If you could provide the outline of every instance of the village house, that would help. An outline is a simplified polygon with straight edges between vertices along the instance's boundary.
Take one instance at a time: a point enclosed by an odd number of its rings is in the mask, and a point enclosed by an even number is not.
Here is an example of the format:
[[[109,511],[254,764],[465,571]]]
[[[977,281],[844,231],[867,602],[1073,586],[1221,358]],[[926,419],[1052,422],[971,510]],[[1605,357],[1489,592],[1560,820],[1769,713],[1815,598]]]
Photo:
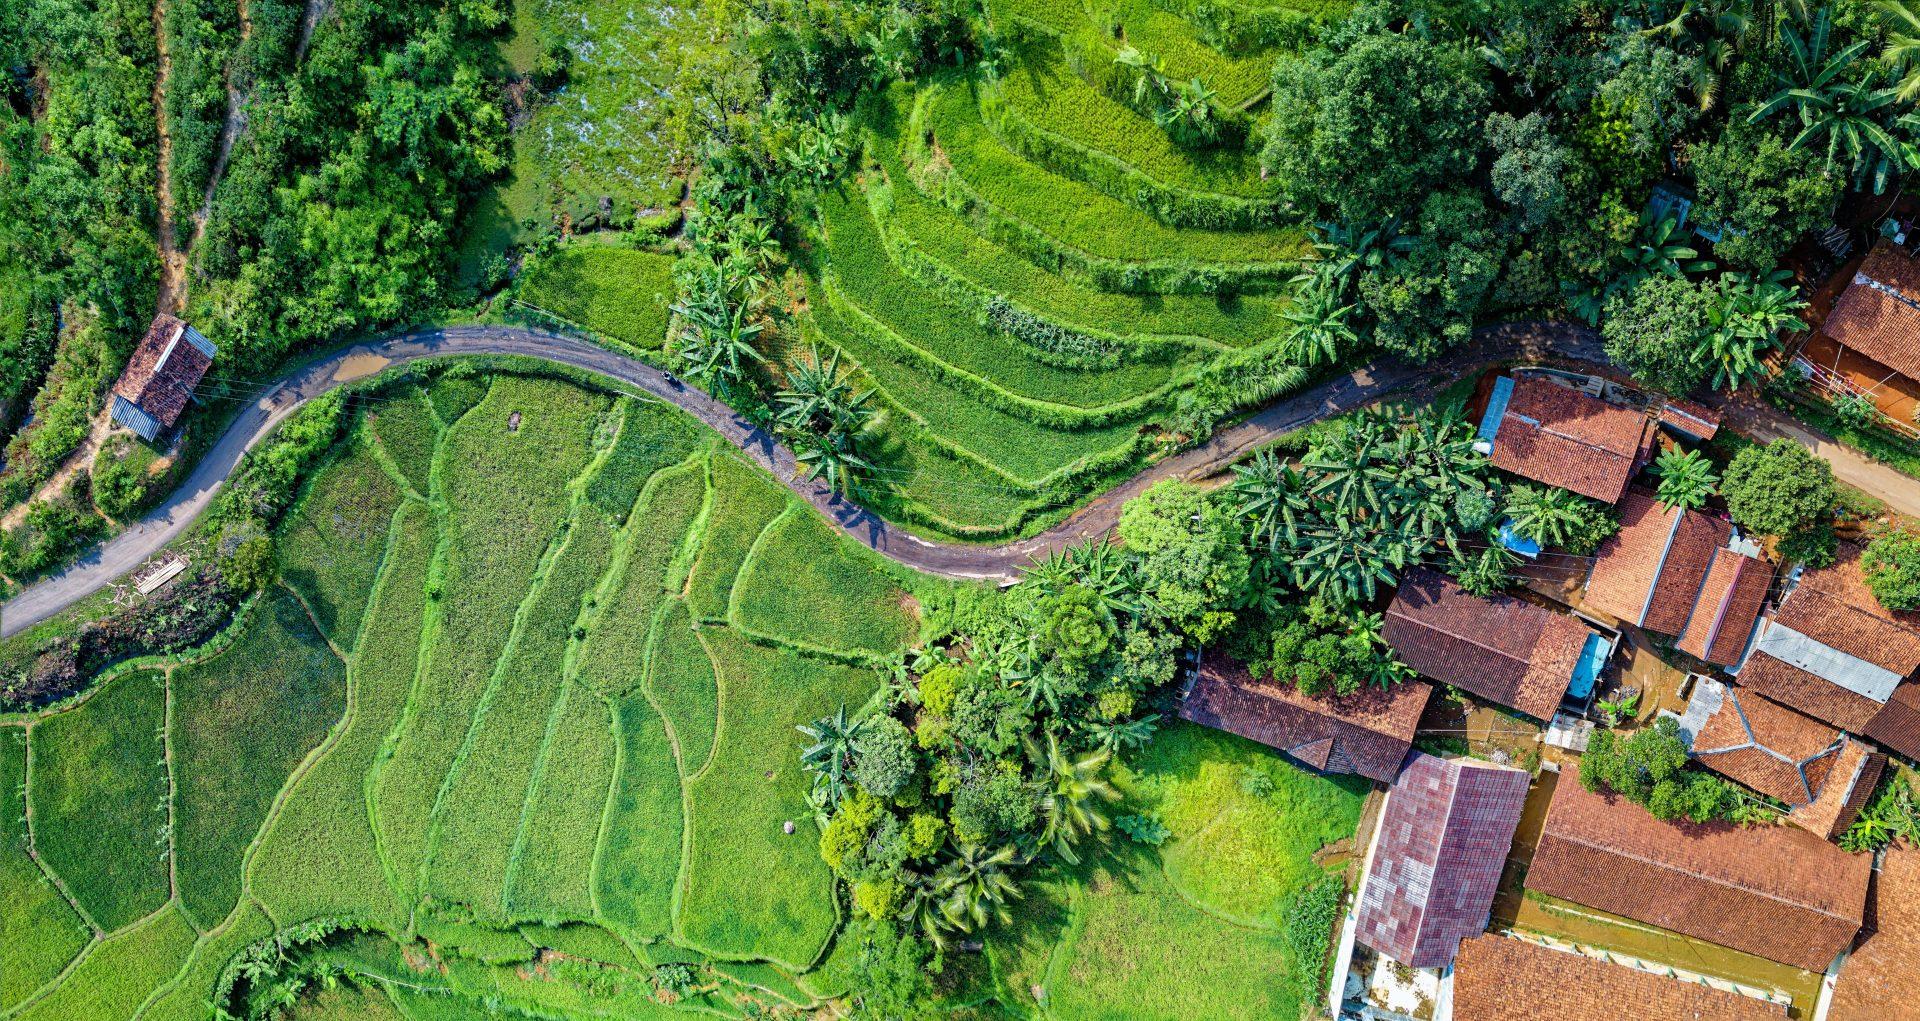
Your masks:
[[[1741,539],[1727,520],[1697,511],[1663,506],[1648,494],[1633,492],[1621,502],[1621,529],[1597,549],[1581,606],[1655,633],[1678,637],[1677,648],[1706,662],[1729,667],[1741,661],[1768,594],[1774,571],[1753,543]]]
[[[1479,426],[1477,447],[1487,454],[1493,466],[1516,475],[1569,490],[1610,505],[1618,501],[1651,455],[1655,436],[1654,419],[1640,411],[1622,407],[1541,377],[1497,377]]]
[[[160,312],[134,350],[123,373],[112,389],[111,415],[113,419],[151,443],[174,426],[218,352],[214,345],[185,322],[170,314]]]
[[[1448,991],[1451,1021],[1612,1021],[1634,1018],[1673,1021],[1780,1021],[1788,1016],[1786,1005],[1629,964],[1597,959],[1587,954],[1505,934],[1485,934],[1466,941],[1461,946]]]
[[[1828,725],[1782,706],[1754,692],[1702,677],[1697,679],[1680,726],[1696,761],[1743,785],[1788,805],[1790,820],[1825,840],[1835,837],[1850,825],[1873,792],[1888,760],[1872,746]]]
[[[1868,253],[1820,327],[1797,351],[1796,365],[1830,393],[1865,394],[1883,412],[1906,430],[1920,406],[1920,260],[1885,238]]]
[[[1586,791],[1571,768],[1558,781],[1536,853],[1526,877],[1526,889],[1798,968],[1821,973],[1850,945],[1863,924],[1871,856],[1850,854],[1798,827],[1664,822],[1622,797]]]
[[[1411,747],[1417,725],[1431,693],[1431,686],[1417,681],[1402,682],[1385,691],[1371,687],[1347,696],[1302,694],[1295,686],[1254,679],[1245,667],[1219,654],[1208,654],[1181,700],[1178,712],[1181,718],[1269,745],[1310,768],[1327,773],[1361,775],[1384,783],[1394,781]]]
[[[1888,848],[1873,876],[1873,904],[1864,938],[1841,967],[1825,1016],[1827,1021],[1895,1021],[1920,1015],[1920,850],[1898,846]]]
[[[1910,757],[1920,757],[1920,685],[1909,679],[1920,666],[1920,615],[1887,611],[1867,588],[1858,546],[1842,543],[1832,567],[1803,570],[1788,579],[1786,593],[1776,610],[1761,622],[1750,651],[1735,673],[1740,684],[1778,703]]]
[[[1550,720],[1566,696],[1582,702],[1590,696],[1614,643],[1576,618],[1509,596],[1482,598],[1468,594],[1446,575],[1424,569],[1407,570],[1385,616],[1382,636],[1401,661],[1428,679],[1457,687],[1540,720]]]
[[[1527,770],[1475,759],[1446,759],[1415,752],[1389,789],[1370,862],[1357,900],[1357,941],[1412,968],[1444,968],[1451,964],[1462,940],[1483,933],[1532,778]]]

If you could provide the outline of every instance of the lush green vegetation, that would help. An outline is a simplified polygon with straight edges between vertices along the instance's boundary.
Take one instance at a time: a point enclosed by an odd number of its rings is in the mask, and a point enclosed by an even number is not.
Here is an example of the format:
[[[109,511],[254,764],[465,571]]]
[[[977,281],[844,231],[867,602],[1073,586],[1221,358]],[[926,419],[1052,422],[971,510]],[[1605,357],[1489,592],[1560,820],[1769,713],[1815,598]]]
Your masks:
[[[340,718],[345,706],[345,670],[302,604],[287,592],[263,594],[232,644],[212,658],[174,671],[170,679],[174,690],[173,723],[169,729],[174,784],[173,841],[178,850],[174,870],[180,900],[190,916],[204,930],[225,917],[240,897],[243,856],[264,822],[274,798],[298,764]]]
[[[812,1002],[869,985],[877,901],[868,879],[845,901],[823,850],[813,731],[836,712],[908,733],[893,715],[860,716],[916,691],[920,729],[995,748],[995,761],[1022,762],[1021,721],[1085,718],[1059,736],[1114,749],[1065,767],[1031,820],[1075,804],[1097,813],[1046,838],[1086,857],[1035,875],[1031,893],[1069,906],[1051,920],[1021,915],[1017,938],[1060,947],[1043,982],[1053,1007],[1098,1017],[1133,996],[1164,1007],[1213,987],[1234,959],[1267,954],[1271,982],[1204,994],[1230,1017],[1301,1003],[1306,980],[1285,937],[1290,898],[1321,875],[1311,856],[1351,831],[1358,795],[1232,740],[1181,726],[1135,755],[1151,726],[1138,699],[1171,676],[1178,630],[1209,627],[1205,615],[1166,619],[1123,608],[1118,631],[1085,585],[1112,587],[1123,562],[1088,549],[1007,596],[910,577],[852,542],[676,413],[546,380],[453,372],[422,386],[405,378],[347,415],[274,532],[272,579],[226,636],[148,671],[123,673],[77,705],[32,719],[34,833],[44,863],[101,926],[97,941],[23,853],[9,867],[45,931],[8,955],[32,966],[7,994],[37,997],[30,1017],[152,1001],[151,1016],[189,1018],[210,998],[243,1013],[297,1000],[303,1012],[331,1001],[301,995],[316,975],[342,969],[413,1017],[423,1003],[451,1016],[497,1001],[564,1016],[617,1008],[632,1017]],[[916,842],[970,840],[1019,823],[1021,793],[986,771],[904,813]],[[1176,989],[1133,988],[1125,962],[1143,937],[1209,963]],[[1033,619],[1046,620],[1044,697],[993,695]],[[1159,846],[1090,841],[1106,800],[1164,830]],[[852,766],[848,781],[907,796],[903,745]],[[1186,513],[1174,508],[1132,541],[1173,563],[1199,554],[1174,540]],[[438,986],[395,985],[394,962],[424,953],[440,961]],[[348,565],[302,534],[345,530],[372,556]],[[564,950],[540,984],[514,977],[546,946]],[[49,989],[38,989],[84,947],[87,961]],[[947,975],[1003,983],[953,957]],[[906,648],[931,632],[943,641],[916,663]],[[117,819],[128,838],[80,843]],[[1170,578],[1153,583],[1168,606],[1183,605]],[[1017,1008],[1027,994],[1007,983],[995,994]],[[951,661],[965,635],[978,661]],[[923,949],[905,955],[926,982]],[[343,922],[368,935],[328,935]]]
[[[27,794],[37,853],[51,873],[60,877],[87,918],[101,931],[117,930],[160,908],[169,898],[168,756],[162,741],[167,715],[164,677],[157,672],[131,672],[108,682],[77,707],[39,721],[30,732],[34,774]]]
[[[29,853],[24,800],[27,738],[24,728],[0,728],[0,836],[0,894],[9,906],[9,938],[0,952],[0,1008],[10,1009],[51,979],[88,943],[89,929]]]
[[[515,292],[518,299],[558,318],[562,324],[579,327],[631,349],[651,351],[662,347],[666,339],[668,306],[672,298],[671,257],[612,245],[581,244],[564,248],[524,270]]]

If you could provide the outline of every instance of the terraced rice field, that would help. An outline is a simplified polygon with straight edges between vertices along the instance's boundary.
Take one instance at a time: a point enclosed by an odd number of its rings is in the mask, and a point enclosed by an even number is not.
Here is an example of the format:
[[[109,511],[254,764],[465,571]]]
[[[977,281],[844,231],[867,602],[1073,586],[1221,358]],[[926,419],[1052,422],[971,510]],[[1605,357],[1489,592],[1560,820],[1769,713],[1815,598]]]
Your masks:
[[[547,948],[594,972],[566,994],[647,1018],[699,1009],[736,1017],[746,1001],[807,1004],[841,919],[799,770],[797,724],[872,695],[880,662],[919,633],[907,576],[847,539],[680,414],[538,378],[451,378],[374,403],[310,483],[278,539],[283,574],[227,634],[202,650],[120,672],[80,701],[0,727],[0,792],[12,807],[0,814],[0,884],[32,932],[0,947],[0,1009],[32,1018],[201,1018],[223,970],[246,946],[316,919],[350,919],[367,929],[368,972],[431,945],[450,962],[443,988],[410,982],[407,996],[353,1002],[370,1016],[465,1016],[487,998],[557,1010],[559,991],[514,979],[513,968]],[[676,1010],[650,1001],[645,974],[665,960],[694,963],[703,991]]]
[[[1205,387],[1210,404],[1261,401],[1306,378],[1271,354],[1286,330],[1287,289],[1310,250],[1305,225],[1291,222],[1257,167],[1255,128],[1275,47],[1225,48],[1204,41],[1177,0],[1129,0],[1096,20],[1079,4],[992,0],[988,17],[1019,41],[998,77],[955,73],[867,98],[857,117],[863,143],[862,172],[824,197],[809,266],[812,297],[800,330],[807,341],[840,349],[893,412],[868,498],[882,513],[938,536],[989,541],[1032,532],[1052,522],[1092,491],[1185,439],[1173,426],[1184,395]],[[1186,148],[1126,101],[1112,58],[1127,44],[1153,51],[1176,79],[1202,78],[1233,132],[1210,148]],[[1262,382],[1253,386],[1220,384],[1229,370]]]

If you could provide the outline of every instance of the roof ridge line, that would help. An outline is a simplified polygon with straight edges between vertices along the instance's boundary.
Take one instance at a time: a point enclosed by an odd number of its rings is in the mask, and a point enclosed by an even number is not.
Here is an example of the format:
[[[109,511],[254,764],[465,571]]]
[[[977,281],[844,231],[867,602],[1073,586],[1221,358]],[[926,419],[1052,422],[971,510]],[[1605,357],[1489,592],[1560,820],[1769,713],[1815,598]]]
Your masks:
[[[1404,613],[1394,613],[1390,604],[1388,615],[1404,620],[1411,624],[1447,637],[1484,649],[1513,662],[1531,665],[1531,659],[1516,655],[1471,637],[1444,630],[1427,622],[1409,616]]]
[[[1702,873],[1657,861],[1635,852],[1611,848],[1582,837],[1550,833],[1542,835],[1569,841],[1598,851],[1633,860],[1652,867],[1738,890],[1792,907],[1800,908],[1841,921],[1852,922],[1850,918],[1835,913],[1825,908],[1796,901],[1737,881],[1717,879]]]

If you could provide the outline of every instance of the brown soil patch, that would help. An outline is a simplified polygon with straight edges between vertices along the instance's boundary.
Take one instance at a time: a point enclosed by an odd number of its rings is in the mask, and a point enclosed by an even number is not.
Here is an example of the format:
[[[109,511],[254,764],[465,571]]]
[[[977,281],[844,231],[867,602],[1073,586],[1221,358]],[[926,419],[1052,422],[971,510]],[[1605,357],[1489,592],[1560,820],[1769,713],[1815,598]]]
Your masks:
[[[390,360],[380,355],[369,353],[362,353],[349,356],[343,360],[333,376],[333,381],[340,382],[356,380],[372,375],[390,364]]]

